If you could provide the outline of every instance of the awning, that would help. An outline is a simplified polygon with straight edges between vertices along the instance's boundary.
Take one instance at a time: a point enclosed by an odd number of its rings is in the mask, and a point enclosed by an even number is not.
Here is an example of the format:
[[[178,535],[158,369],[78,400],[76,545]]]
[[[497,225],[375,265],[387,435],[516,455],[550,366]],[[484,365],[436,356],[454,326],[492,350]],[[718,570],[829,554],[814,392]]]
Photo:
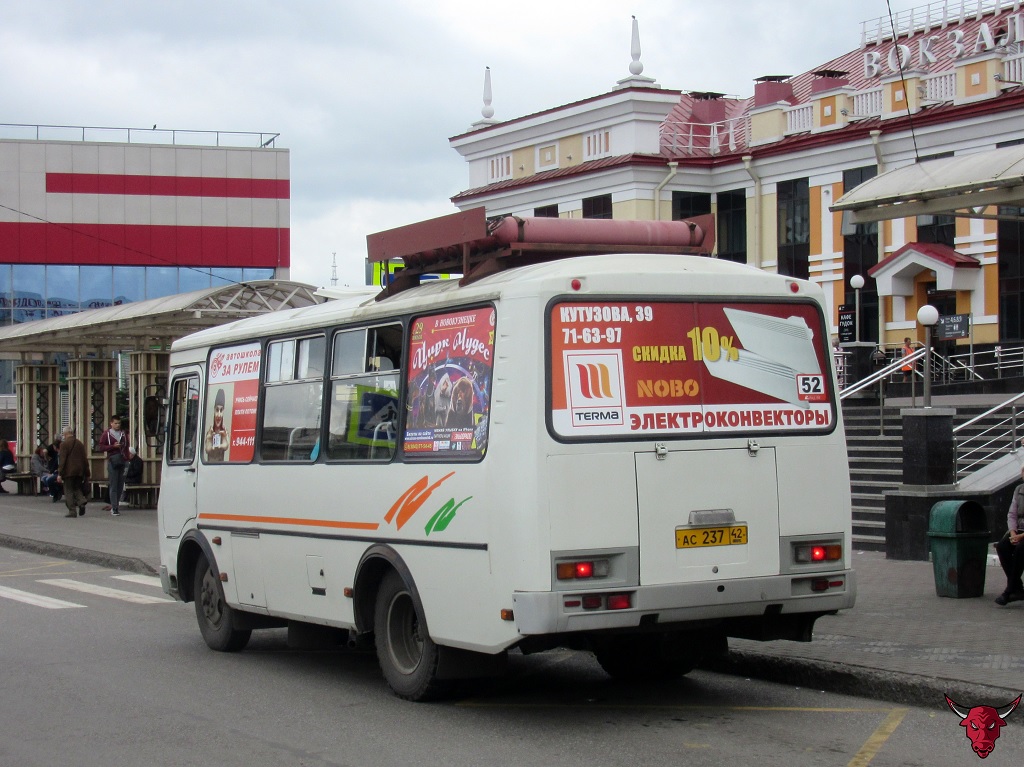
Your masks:
[[[148,349],[155,345],[166,346],[175,339],[194,332],[231,321],[282,309],[298,308],[321,303],[327,299],[316,294],[317,288],[307,284],[287,281],[266,280],[241,283],[78,312],[62,316],[0,327],[0,353],[27,352],[70,352],[76,354],[121,350]]]
[[[885,172],[859,185],[842,196],[829,210],[836,211],[849,211],[851,223],[862,223],[929,214],[941,214],[980,218],[994,218],[1006,220],[1022,220],[1016,215],[983,214],[984,208],[991,205],[1024,206],[1024,144],[941,159],[928,160]]]

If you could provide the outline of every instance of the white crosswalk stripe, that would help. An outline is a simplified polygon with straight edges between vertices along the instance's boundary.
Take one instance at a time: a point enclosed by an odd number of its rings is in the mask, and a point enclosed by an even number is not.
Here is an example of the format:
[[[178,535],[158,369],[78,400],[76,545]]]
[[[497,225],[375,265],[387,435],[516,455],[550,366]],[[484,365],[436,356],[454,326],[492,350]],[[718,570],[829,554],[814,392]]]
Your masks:
[[[161,588],[161,582],[159,577],[139,574],[121,574],[123,575],[111,576],[115,579],[133,583]]]
[[[172,599],[165,597],[150,596],[87,583],[69,579],[45,579],[37,582],[82,592],[120,600],[136,604],[174,603]]]
[[[81,608],[83,605],[43,596],[38,595],[12,588],[0,586],[0,597],[5,598],[35,606],[50,609]]]

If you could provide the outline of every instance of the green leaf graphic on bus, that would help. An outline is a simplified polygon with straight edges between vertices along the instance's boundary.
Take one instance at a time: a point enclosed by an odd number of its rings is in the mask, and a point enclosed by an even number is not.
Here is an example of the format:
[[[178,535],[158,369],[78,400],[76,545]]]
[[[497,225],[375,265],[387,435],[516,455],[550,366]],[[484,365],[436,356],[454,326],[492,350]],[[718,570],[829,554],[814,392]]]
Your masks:
[[[425,531],[428,536],[433,532],[441,532],[445,530],[455,515],[457,511],[464,503],[472,498],[471,496],[456,504],[454,498],[450,499],[445,505],[434,514],[425,526]]]

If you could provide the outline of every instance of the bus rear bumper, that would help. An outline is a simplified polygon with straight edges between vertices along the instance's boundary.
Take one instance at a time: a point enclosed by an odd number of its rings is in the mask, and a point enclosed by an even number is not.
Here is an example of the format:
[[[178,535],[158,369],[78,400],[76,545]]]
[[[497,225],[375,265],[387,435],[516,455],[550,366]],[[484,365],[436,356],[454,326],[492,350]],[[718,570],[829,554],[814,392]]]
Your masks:
[[[519,633],[525,636],[628,628],[661,624],[682,624],[741,618],[774,617],[809,613],[822,614],[852,607],[856,596],[856,585],[853,570],[844,570],[812,575],[785,575],[725,581],[628,587],[607,591],[514,592],[514,617]],[[609,596],[630,594],[629,607],[609,610]],[[585,596],[600,596],[600,607],[583,607]]]

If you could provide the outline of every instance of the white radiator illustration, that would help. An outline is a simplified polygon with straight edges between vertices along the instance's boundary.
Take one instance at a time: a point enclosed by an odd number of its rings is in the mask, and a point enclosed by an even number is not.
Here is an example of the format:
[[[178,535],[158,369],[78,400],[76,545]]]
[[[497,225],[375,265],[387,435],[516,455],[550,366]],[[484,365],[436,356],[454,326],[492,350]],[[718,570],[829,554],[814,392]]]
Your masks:
[[[704,360],[707,369],[715,377],[802,407],[809,407],[809,403],[799,400],[796,376],[800,374],[820,374],[821,370],[814,347],[812,331],[801,317],[779,318],[733,308],[724,308],[725,312],[743,348],[738,350],[738,359],[730,359],[730,355],[724,354],[716,361]]]

